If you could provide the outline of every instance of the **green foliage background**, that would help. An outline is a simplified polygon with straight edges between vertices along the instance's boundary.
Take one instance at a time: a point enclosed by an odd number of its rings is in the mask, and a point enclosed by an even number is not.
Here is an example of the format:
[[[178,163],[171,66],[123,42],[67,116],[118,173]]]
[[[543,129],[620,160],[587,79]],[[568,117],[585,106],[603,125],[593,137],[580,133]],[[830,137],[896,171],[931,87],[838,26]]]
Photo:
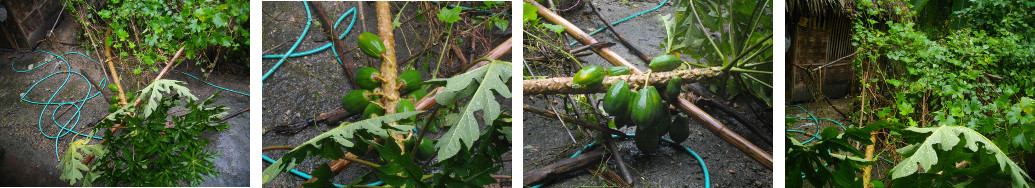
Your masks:
[[[858,54],[853,63],[860,79],[864,97],[860,104],[874,110],[858,112],[855,117],[872,123],[863,127],[880,126],[892,136],[885,147],[896,148],[902,159],[889,173],[889,187],[908,187],[991,186],[1007,182],[1015,187],[1028,187],[1031,180],[1025,171],[1032,171],[1026,164],[1032,158],[1035,135],[1035,102],[1031,99],[1035,94],[1035,61],[1032,53],[1035,49],[1035,35],[1030,24],[1034,23],[1035,2],[1019,0],[925,1],[856,0],[854,4],[858,13],[854,20],[853,45],[858,47]],[[955,163],[968,162],[966,167],[957,167]],[[805,176],[814,175],[805,170]],[[875,181],[874,185],[885,185]]]
[[[112,47],[114,57],[132,59],[135,64],[130,64],[135,74],[139,74],[144,70],[158,71],[155,62],[166,62],[183,45],[185,59],[198,60],[198,64],[208,63],[207,69],[211,69],[217,58],[239,57],[246,60],[249,41],[248,25],[249,17],[249,1],[242,0],[109,0],[100,2],[101,7],[93,7],[92,3],[81,0],[70,0],[69,8],[73,13],[76,7],[84,7],[89,14],[85,15],[83,24],[89,26],[101,26],[101,31],[110,34],[98,34],[97,39],[105,45]],[[203,55],[208,58],[196,58]]]

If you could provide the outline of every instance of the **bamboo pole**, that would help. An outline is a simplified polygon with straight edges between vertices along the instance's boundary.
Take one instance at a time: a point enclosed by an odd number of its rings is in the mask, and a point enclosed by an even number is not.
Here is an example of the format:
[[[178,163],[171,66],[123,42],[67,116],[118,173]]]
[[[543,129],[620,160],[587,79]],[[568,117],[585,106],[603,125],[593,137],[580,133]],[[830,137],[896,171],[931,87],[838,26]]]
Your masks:
[[[580,29],[572,23],[568,21],[554,12],[535,1],[531,0],[523,0],[538,7],[537,13],[547,20],[556,24],[564,26],[567,33],[571,35],[583,44],[593,44],[599,42]],[[633,64],[622,58],[615,52],[607,48],[593,48],[592,50],[606,60],[618,66],[628,66],[635,73],[642,72],[633,65]]]
[[[749,142],[741,136],[730,130],[715,118],[709,115],[695,105],[683,98],[679,98],[674,101],[669,101],[684,113],[692,115],[702,122],[706,128],[751,157],[768,168],[772,170],[772,156],[757,146]],[[584,44],[592,44],[597,42],[597,41],[560,16],[544,7],[540,4],[531,0],[524,1],[540,8],[537,13],[542,17],[550,21],[559,25],[565,26],[565,31]],[[618,55],[614,52],[605,48],[593,49],[599,55],[612,64],[618,66],[628,66],[630,70],[633,74],[639,74],[643,72]]]

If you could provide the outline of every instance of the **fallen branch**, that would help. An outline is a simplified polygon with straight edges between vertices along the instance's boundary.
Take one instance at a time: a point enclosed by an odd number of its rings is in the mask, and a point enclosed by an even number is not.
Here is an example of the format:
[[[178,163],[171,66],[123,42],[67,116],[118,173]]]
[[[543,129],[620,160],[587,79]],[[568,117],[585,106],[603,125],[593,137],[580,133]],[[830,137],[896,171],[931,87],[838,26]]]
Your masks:
[[[351,71],[356,69],[355,64],[349,61],[347,57],[338,57],[341,56],[347,56],[346,48],[344,42],[338,38],[338,35],[334,31],[334,27],[329,23],[333,23],[324,9],[320,2],[309,2],[309,6],[316,14],[321,23],[325,23],[326,24],[321,24],[323,29],[324,35],[329,37],[332,42],[336,55],[336,60],[339,61],[341,67],[345,75],[346,80],[352,85],[356,85],[353,80],[354,76]]]
[[[560,16],[554,12],[535,1],[531,0],[526,0],[524,1],[538,7],[537,13],[544,18],[553,23],[564,26],[567,33],[571,35],[581,43],[584,44],[593,44],[599,42],[573,24]],[[619,66],[629,66],[631,70],[634,68],[633,64],[622,58],[615,52],[607,48],[593,48],[592,50],[602,57],[602,58]]]
[[[526,105],[524,105],[523,108],[526,112],[529,112],[547,117],[559,117],[565,121],[573,123],[580,126],[596,130],[602,131],[607,134],[616,135],[622,137],[628,137],[626,134],[614,129],[606,128],[599,124],[596,124],[584,121],[577,118],[561,114],[557,114],[552,112],[548,110],[537,108]]]
[[[611,136],[604,136],[605,141],[605,145],[607,149],[612,155],[618,165],[620,171],[624,180],[625,187],[629,187],[630,184],[634,184],[634,181],[631,176],[627,167],[622,158],[614,140]]]
[[[603,86],[593,89],[585,89],[573,87],[572,77],[556,77],[543,79],[523,80],[523,91],[525,95],[554,94],[579,94],[602,93],[606,91],[613,83],[624,80],[633,88],[642,87],[645,80],[654,85],[666,85],[669,79],[677,77],[681,78],[686,82],[695,82],[718,77],[722,75],[722,73],[717,66],[712,68],[692,69],[671,71],[665,72],[651,73],[648,80],[648,74],[643,73],[626,75],[605,77],[603,81]]]
[[[586,152],[576,157],[564,159],[552,164],[536,169],[523,172],[524,178],[524,184],[529,185],[537,185],[556,177],[559,175],[578,170],[586,167],[592,164],[594,164],[604,156],[605,152],[599,149]]]
[[[596,7],[592,1],[587,1],[587,3],[595,14],[616,37],[619,41],[621,43],[627,48],[635,55],[645,62],[649,62],[653,59],[642,52],[637,48],[628,42],[625,37],[618,33],[614,26],[607,20],[603,18],[603,17]]]
[[[732,117],[745,127],[756,136],[760,137],[767,143],[771,145],[772,143],[772,139],[758,128],[757,125],[762,125],[761,123],[757,123],[748,119],[731,108],[731,107],[724,105],[713,98],[706,98],[700,95],[691,95],[690,100],[691,102],[699,104],[704,104],[710,106],[723,112]]]

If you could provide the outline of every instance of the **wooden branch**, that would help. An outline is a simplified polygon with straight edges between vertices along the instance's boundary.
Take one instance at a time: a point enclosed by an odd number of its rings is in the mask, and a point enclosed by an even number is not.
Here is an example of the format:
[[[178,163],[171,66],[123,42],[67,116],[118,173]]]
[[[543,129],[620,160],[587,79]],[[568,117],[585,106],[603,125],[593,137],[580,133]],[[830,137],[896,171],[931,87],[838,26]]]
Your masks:
[[[625,184],[625,187],[629,187],[630,184],[634,184],[634,180],[630,174],[628,169],[620,154],[619,150],[614,139],[608,135],[603,138],[605,141],[605,145],[607,149],[612,155],[618,165],[620,171]]]
[[[608,20],[604,19],[600,12],[595,6],[592,1],[587,1],[587,3],[598,18],[605,24],[605,27],[612,32],[619,41],[621,43],[631,51],[642,60],[645,62],[649,62],[653,59],[642,52],[637,48],[628,42],[623,35],[619,34],[615,28]]]
[[[573,24],[554,12],[533,0],[523,0],[538,7],[538,15],[555,24],[564,26],[567,33],[577,39],[581,44],[593,44],[599,42]],[[608,48],[593,48],[592,50],[602,57],[602,58],[611,62],[617,66],[628,66],[633,73],[643,72],[613,51]]]
[[[627,137],[627,135],[617,130],[604,127],[598,124],[587,122],[577,118],[562,114],[557,114],[545,109],[536,108],[528,105],[524,105],[523,108],[526,112],[529,112],[551,118],[558,116],[565,121],[573,123],[579,126],[601,131],[607,134],[620,136],[621,137]]]
[[[179,57],[185,48],[185,44],[184,46],[181,46],[181,47],[175,54],[167,63],[167,64],[159,74],[156,78],[153,79],[152,83],[153,83],[158,80],[159,80],[167,73],[171,70],[171,66],[175,64],[175,60]],[[133,102],[132,106],[136,106],[141,102],[144,97],[143,96],[136,98],[135,102]]]
[[[324,34],[329,37],[336,52],[337,53],[336,60],[341,60],[340,65],[344,73],[346,79],[355,89],[354,77],[352,70],[356,70],[355,64],[349,61],[347,57],[348,53],[344,50],[348,49],[345,46],[344,41],[340,40],[334,30],[331,20],[321,4],[321,2],[309,2],[309,6],[316,14],[321,23]]]
[[[605,77],[603,81],[603,86],[595,89],[589,89],[573,88],[572,77],[558,77],[542,79],[523,80],[523,90],[525,95],[554,94],[580,94],[603,93],[614,83],[624,80],[633,88],[643,87],[644,81],[648,81],[648,74],[643,73],[639,74],[635,74]],[[660,86],[666,84],[671,78],[680,77],[686,82],[696,82],[718,77],[723,74],[718,67],[709,68],[682,70],[654,73],[649,74],[649,82],[653,85]]]
[[[524,176],[524,185],[535,185],[540,184],[546,181],[563,174],[581,169],[593,164],[597,164],[597,161],[601,160],[605,153],[603,150],[597,149],[582,154],[573,158],[564,159],[552,164],[536,169],[523,172]]]
[[[772,168],[772,156],[757,146],[749,142],[738,134],[730,130],[719,121],[706,113],[701,109],[684,98],[679,98],[674,101],[669,101],[684,113],[692,115],[702,122],[705,127],[712,132],[729,143],[771,170]],[[664,93],[660,93],[665,98],[667,98]]]

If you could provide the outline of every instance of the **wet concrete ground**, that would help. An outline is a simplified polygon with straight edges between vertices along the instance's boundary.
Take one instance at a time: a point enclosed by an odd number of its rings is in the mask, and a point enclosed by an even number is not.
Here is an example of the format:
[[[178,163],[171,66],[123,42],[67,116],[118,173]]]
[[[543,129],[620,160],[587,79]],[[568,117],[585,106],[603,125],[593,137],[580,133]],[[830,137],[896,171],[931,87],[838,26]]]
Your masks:
[[[712,187],[771,187],[773,172],[709,131],[696,121],[691,121],[691,137],[680,144],[690,148],[700,155],[707,166]],[[636,187],[702,187],[704,183],[704,175],[698,162],[689,153],[670,147],[663,147],[654,155],[647,155],[640,152],[631,140],[623,140],[619,142],[622,158],[630,168]],[[577,137],[579,143],[573,143],[567,133],[555,118],[526,113],[524,117],[524,169],[529,170],[541,167],[570,156],[579,149],[593,139],[587,136]],[[671,14],[674,9],[671,1],[659,9],[634,18],[615,26],[622,35],[631,43],[649,56],[658,56],[662,50],[659,45],[664,39],[665,35],[662,25],[657,21],[659,15]],[[612,22],[655,7],[660,2],[650,1],[630,0],[628,4],[624,4],[619,1],[598,1],[594,2],[606,19]],[[544,187],[554,187],[602,186],[607,184],[601,178],[593,175],[587,169],[561,176]],[[762,131],[772,133],[771,108],[758,106],[742,98],[735,101],[739,107],[733,108],[750,119],[766,123],[758,126]],[[772,154],[771,141],[764,141],[750,133],[747,129],[720,111],[702,107],[707,112],[722,122],[730,129]],[[591,8],[587,5],[582,8],[560,13],[567,19],[588,33],[605,25],[591,12],[584,12]],[[602,32],[593,36],[599,41],[607,41],[617,43],[611,49],[643,70],[647,69],[646,63],[639,59],[608,32]],[[541,96],[525,97],[525,104],[544,109],[550,109],[546,100],[563,102],[563,98],[553,97],[546,99]],[[581,57],[584,65],[589,64],[607,67],[614,66],[596,55]],[[747,105],[754,105],[766,117],[757,117]],[[612,161],[608,165],[609,170],[618,170],[616,163]],[[538,75],[550,75],[549,70],[536,70]],[[562,73],[569,77],[579,68]],[[627,133],[633,133],[634,129],[627,128],[620,130]],[[572,134],[578,134],[574,127],[569,125]],[[560,104],[554,106],[559,110],[563,110],[564,106]],[[701,84],[694,84],[695,87],[704,88]],[[569,38],[566,42],[575,41]]]
[[[340,107],[340,97],[353,88],[329,49],[315,54],[288,59],[269,77],[262,84],[263,95],[262,124],[263,130],[268,130],[275,126],[303,121]],[[434,29],[445,27],[436,23],[437,6],[434,11],[423,14],[424,20],[414,19],[395,29],[396,53],[402,70],[415,69],[421,72],[425,79],[429,79],[437,64],[441,46],[431,48],[413,62],[401,62],[406,58],[418,53],[436,38],[445,38],[445,30]],[[302,2],[263,2],[261,47],[267,54],[284,54],[298,38],[306,24],[306,13]],[[378,33],[374,2],[322,2],[329,17],[335,20],[352,8],[362,4],[365,20],[357,19],[350,33],[344,38],[345,46],[352,48],[356,47],[356,37],[363,32]],[[461,46],[468,61],[475,58],[511,37],[509,28],[504,32],[494,28],[489,32],[481,34],[485,41],[460,38],[465,42]],[[298,145],[338,125],[319,124],[315,127],[308,127],[296,134],[290,135],[272,133],[264,134],[262,146]],[[308,51],[329,43],[330,39],[323,34],[322,28],[314,24],[295,52]],[[331,181],[344,185],[373,170],[363,165],[351,165]],[[305,179],[284,172],[263,187],[292,187],[301,185]],[[352,49],[343,58],[361,66],[381,67],[379,62],[362,54],[358,49]],[[457,59],[444,58],[439,76],[457,73],[465,63]],[[294,168],[302,172],[311,173],[315,167],[333,161],[327,159],[311,158]],[[429,8],[411,1],[404,9],[399,19],[401,23],[417,14],[415,10]],[[262,59],[262,73],[270,70],[280,59]],[[288,150],[271,150],[261,153],[276,160]],[[398,13],[404,2],[392,3],[392,13]],[[506,168],[495,174],[509,174],[511,165],[507,162]],[[509,109],[510,99],[501,101],[504,109]],[[337,31],[341,33],[351,17],[346,17],[345,23]],[[454,34],[471,28],[455,27]],[[346,118],[346,122],[359,121],[357,117]],[[368,155],[366,160],[375,161],[374,155]],[[271,163],[263,162],[263,169]],[[509,55],[500,59],[510,60]],[[474,43],[474,50],[468,51]],[[431,135],[432,139],[440,135]],[[468,14],[461,14],[462,19]],[[509,153],[503,158],[510,158]]]
[[[66,55],[68,62],[59,66],[54,62],[27,73],[17,73],[11,69],[12,63],[19,70],[25,70],[31,64],[38,66],[44,61],[52,56],[39,53],[33,54],[8,52],[0,54],[0,107],[1,120],[0,127],[6,134],[0,138],[0,147],[6,148],[6,155],[13,156],[25,161],[26,165],[38,167],[47,175],[57,177],[61,175],[58,166],[59,161],[54,152],[55,140],[45,138],[40,132],[38,121],[45,106],[22,102],[19,96],[28,90],[33,83],[52,73],[63,70],[71,64],[73,71],[84,72],[97,82],[104,76],[102,67],[78,55]],[[219,171],[217,176],[208,178],[200,186],[249,186],[248,132],[249,128],[247,112],[228,121],[230,127],[226,132],[205,134],[204,136],[212,141],[207,150],[221,153],[214,161]],[[221,63],[206,79],[202,72],[191,63],[183,63],[176,69],[198,76],[208,82],[227,88],[244,92],[248,91],[247,67],[239,66],[247,63],[241,62]],[[108,101],[99,96],[86,102],[83,108],[79,125],[74,130],[87,132],[92,127],[85,127],[88,123],[95,122],[107,113]],[[206,98],[220,90],[177,72],[172,71],[163,78],[184,81],[193,94],[201,98]],[[89,87],[81,77],[74,75],[55,100],[67,101],[80,99],[86,95]],[[36,101],[45,101],[63,82],[65,74],[60,74],[39,84],[26,98]],[[70,20],[75,20],[67,16],[54,31],[54,39],[71,44],[77,43],[78,31],[81,27]],[[222,92],[214,105],[228,106],[228,113],[234,113],[248,106],[249,97],[228,92]],[[93,52],[87,52],[87,46],[73,46],[47,41],[37,49],[56,53],[75,52],[87,53],[96,58]],[[131,71],[120,71],[123,86],[133,89],[143,88],[142,83],[149,82],[153,75],[144,80],[135,79]],[[48,134],[56,134],[59,130],[50,117],[55,105],[51,105],[44,113],[42,130]],[[60,139],[56,144],[60,154],[64,154],[73,139],[70,135]],[[76,111],[72,110],[57,119],[62,123],[68,120]],[[96,139],[90,143],[100,142]],[[92,89],[91,94],[98,90]]]

